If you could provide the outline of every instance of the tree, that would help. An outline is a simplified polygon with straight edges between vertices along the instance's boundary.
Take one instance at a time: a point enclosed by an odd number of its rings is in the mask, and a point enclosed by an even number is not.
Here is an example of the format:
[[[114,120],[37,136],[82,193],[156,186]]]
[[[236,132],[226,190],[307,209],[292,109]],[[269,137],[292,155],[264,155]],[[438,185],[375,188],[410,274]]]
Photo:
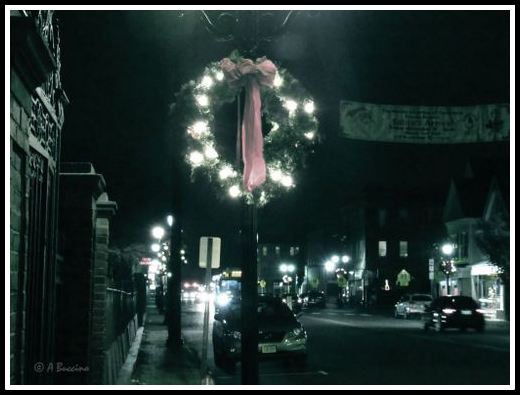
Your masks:
[[[509,320],[509,297],[510,275],[510,233],[509,214],[505,212],[501,212],[487,220],[482,219],[478,222],[475,234],[475,240],[482,253],[487,256],[489,262],[497,267],[499,276],[504,286],[504,298],[506,319]]]

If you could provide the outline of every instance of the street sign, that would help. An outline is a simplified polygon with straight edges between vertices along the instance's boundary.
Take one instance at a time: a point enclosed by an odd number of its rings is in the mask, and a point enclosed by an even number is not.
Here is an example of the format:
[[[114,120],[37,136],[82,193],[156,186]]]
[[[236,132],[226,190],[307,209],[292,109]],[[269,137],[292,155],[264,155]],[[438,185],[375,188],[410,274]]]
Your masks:
[[[199,268],[206,268],[209,260],[210,267],[214,269],[220,267],[220,255],[221,239],[217,237],[201,237],[199,247]]]
[[[434,279],[434,259],[429,259],[429,279],[432,280]]]
[[[152,259],[147,257],[142,257],[140,261],[140,265],[151,265]]]
[[[411,277],[409,273],[405,270],[404,269],[398,274],[396,283],[401,286],[403,287],[407,287],[408,286],[410,281],[411,281]]]

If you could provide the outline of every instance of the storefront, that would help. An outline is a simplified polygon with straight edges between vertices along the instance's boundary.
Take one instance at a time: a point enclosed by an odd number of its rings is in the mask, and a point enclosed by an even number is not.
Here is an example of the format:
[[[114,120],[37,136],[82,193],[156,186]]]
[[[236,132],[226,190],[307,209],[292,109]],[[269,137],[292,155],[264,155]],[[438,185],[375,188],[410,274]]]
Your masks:
[[[504,289],[499,276],[497,267],[486,262],[482,262],[471,266],[472,290],[473,297],[480,302],[482,309],[485,309],[487,318],[495,319],[503,317],[504,305]]]

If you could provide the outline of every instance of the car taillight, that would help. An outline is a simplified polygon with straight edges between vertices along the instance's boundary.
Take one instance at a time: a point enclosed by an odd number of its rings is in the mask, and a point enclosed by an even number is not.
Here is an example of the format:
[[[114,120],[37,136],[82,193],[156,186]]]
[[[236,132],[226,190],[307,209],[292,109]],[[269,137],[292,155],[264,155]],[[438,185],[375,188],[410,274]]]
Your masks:
[[[454,309],[449,308],[445,308],[441,310],[443,311],[442,312],[446,314],[451,314],[457,311]]]

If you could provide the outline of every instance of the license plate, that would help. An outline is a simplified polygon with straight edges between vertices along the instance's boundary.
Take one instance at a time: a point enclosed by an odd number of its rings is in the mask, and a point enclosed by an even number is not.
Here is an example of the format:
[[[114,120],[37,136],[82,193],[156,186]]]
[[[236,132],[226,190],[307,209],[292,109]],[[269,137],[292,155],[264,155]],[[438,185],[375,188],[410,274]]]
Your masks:
[[[268,345],[264,345],[262,346],[261,347],[261,352],[264,353],[276,353],[276,346]]]
[[[462,315],[470,315],[472,314],[471,310],[463,310],[461,311]]]

